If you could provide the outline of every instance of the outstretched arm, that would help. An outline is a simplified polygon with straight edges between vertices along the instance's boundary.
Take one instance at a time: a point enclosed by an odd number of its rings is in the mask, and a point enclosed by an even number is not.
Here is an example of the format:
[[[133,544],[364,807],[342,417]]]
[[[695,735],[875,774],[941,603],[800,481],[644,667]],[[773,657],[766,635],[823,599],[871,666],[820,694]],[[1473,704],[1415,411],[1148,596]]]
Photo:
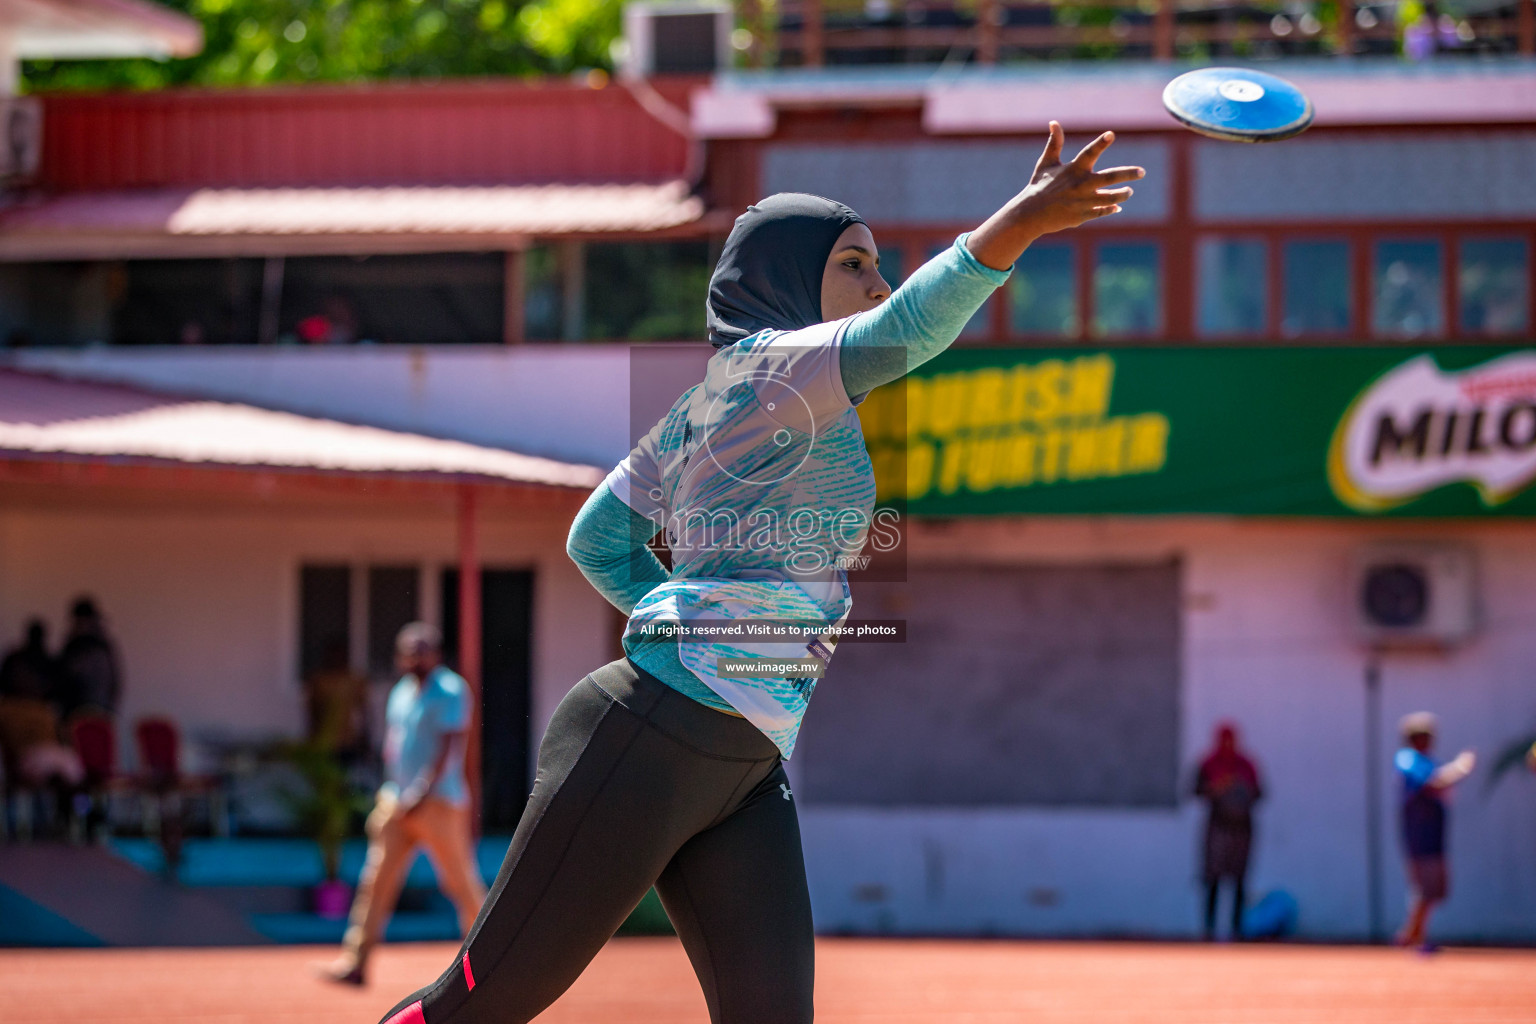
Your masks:
[[[1134,190],[1115,186],[1144,177],[1143,168],[1128,166],[1096,171],[1093,165],[1114,140],[1113,132],[1102,134],[1065,165],[1061,160],[1064,137],[1060,123],[1051,121],[1048,141],[1027,187],[978,227],[918,270],[879,307],[851,319],[841,342],[840,369],[847,394],[859,395],[897,379],[946,350],[993,290],[1005,281],[1012,265],[1036,238],[1118,212]]]
[[[1437,768],[1426,785],[1438,791],[1449,790],[1469,775],[1475,769],[1476,757],[1474,752],[1468,750],[1462,752],[1455,758]]]
[[[962,235],[954,244],[917,269],[882,305],[852,318],[845,329],[839,348],[839,368],[847,395],[858,396],[897,379],[945,350],[959,335],[969,320],[998,286],[1005,282],[1009,273],[982,265],[966,247],[968,236]]]
[[[658,531],[656,524],[621,501],[605,482],[594,491],[575,518],[567,541],[567,552],[591,584],[614,606],[628,615],[645,595],[669,578],[667,571],[646,544]]]
[[[1089,221],[1120,212],[1121,204],[1134,193],[1130,187],[1112,187],[1145,177],[1144,168],[1125,166],[1096,171],[1094,164],[1114,141],[1114,132],[1105,132],[1088,145],[1068,164],[1061,161],[1064,137],[1060,123],[1051,121],[1048,141],[1027,187],[972,232],[968,246],[979,262],[996,269],[1006,269],[1040,236],[1076,227]]]

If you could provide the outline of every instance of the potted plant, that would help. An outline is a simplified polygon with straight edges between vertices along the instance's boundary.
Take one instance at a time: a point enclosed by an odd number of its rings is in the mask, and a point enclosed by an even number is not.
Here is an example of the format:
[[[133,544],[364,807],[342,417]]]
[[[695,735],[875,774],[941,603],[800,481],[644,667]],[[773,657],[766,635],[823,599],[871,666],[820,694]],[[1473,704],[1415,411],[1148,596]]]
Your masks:
[[[321,857],[324,878],[312,890],[312,903],[315,913],[326,919],[341,919],[347,916],[351,898],[350,888],[339,877],[343,843],[352,830],[354,818],[366,810],[365,801],[351,787],[345,767],[330,746],[313,740],[284,745],[282,758],[295,769],[305,782],[303,791],[289,791],[288,798],[303,831],[317,843]]]

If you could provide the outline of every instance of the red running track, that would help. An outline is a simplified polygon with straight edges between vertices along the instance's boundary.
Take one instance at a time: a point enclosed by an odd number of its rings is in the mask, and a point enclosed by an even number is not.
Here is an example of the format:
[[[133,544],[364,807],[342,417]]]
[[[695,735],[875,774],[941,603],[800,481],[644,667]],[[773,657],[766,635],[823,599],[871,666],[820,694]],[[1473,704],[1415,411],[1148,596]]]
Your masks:
[[[1536,1024],[1536,952],[1532,950],[1449,950],[1430,957],[1380,947],[1240,946],[826,939],[818,943],[817,1024],[1432,1024]],[[378,955],[371,987],[360,990],[331,986],[309,977],[308,965],[334,951],[312,947],[167,950],[0,950],[0,1022],[20,1024],[373,1024],[391,1004],[450,964],[453,946],[389,945]],[[708,1024],[703,1001],[680,946],[672,939],[631,938],[612,941],[571,991],[538,1020],[543,1024]]]

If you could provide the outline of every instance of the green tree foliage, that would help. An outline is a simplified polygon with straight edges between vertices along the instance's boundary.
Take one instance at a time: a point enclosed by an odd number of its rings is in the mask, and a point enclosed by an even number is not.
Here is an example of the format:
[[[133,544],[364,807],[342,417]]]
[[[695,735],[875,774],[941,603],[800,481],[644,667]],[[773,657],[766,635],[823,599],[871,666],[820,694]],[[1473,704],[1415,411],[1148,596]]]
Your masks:
[[[29,90],[58,89],[156,88],[173,85],[242,86],[305,82],[563,73],[582,68],[607,68],[611,43],[620,33],[621,0],[159,0],[201,22],[207,39],[201,55],[177,60],[35,61],[24,64],[24,79]]]

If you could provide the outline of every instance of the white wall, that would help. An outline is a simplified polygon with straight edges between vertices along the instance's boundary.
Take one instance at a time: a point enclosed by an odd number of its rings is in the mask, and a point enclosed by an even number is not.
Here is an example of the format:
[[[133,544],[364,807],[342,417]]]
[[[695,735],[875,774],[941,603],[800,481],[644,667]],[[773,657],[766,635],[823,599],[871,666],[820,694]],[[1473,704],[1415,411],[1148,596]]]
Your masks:
[[[1198,139],[1194,144],[1192,200],[1196,219],[1207,221],[1279,223],[1338,220],[1401,223],[1406,221],[1527,219],[1536,214],[1536,196],[1520,185],[1536,151],[1536,131],[1478,127],[1458,132],[1395,131],[1354,134],[1327,132],[1290,140],[1288,146],[1261,150]],[[1373,187],[1385,166],[1393,168],[1390,188]]]
[[[1188,780],[1217,720],[1235,718],[1267,779],[1268,797],[1260,807],[1250,892],[1284,888],[1298,898],[1303,933],[1314,938],[1363,938],[1368,932],[1364,730],[1364,653],[1353,637],[1345,567],[1355,545],[1381,537],[1456,538],[1475,545],[1481,566],[1486,628],[1472,644],[1446,655],[1389,655],[1384,666],[1380,732],[1383,854],[1380,870],[1386,926],[1396,927],[1405,902],[1396,828],[1396,783],[1388,763],[1400,715],[1425,707],[1442,716],[1441,756],[1471,745],[1488,756],[1536,724],[1536,529],[1526,523],[1473,526],[1205,520],[970,520],[914,532],[914,561],[1024,563],[1182,558],[1185,569],[1182,768]],[[1199,808],[1192,802],[1167,812],[1045,809],[937,810],[801,808],[818,926],[831,931],[1192,935],[1199,930],[1198,856]],[[1452,898],[1435,921],[1436,934],[1446,939],[1536,939],[1536,777],[1512,776],[1489,795],[1484,775],[1457,791],[1451,815]],[[936,680],[964,700],[963,680]],[[822,686],[837,686],[835,667]]]
[[[629,345],[529,345],[514,347],[480,346],[354,346],[310,349],[288,347],[27,349],[0,354],[4,365],[254,404],[260,406],[460,440],[610,468],[629,452]],[[701,358],[710,351],[701,341]]]
[[[1027,168],[1032,168],[1041,150],[1033,132],[1027,141],[971,141],[943,140],[859,142],[821,139],[814,142],[775,142],[764,145],[761,174],[763,195],[790,190],[840,198],[874,225],[979,224],[1020,190]],[[1145,166],[1147,177],[1137,184],[1137,200],[1120,215],[1128,223],[1157,223],[1168,218],[1171,195],[1171,148],[1164,139],[1129,136],[1118,139],[1113,152],[1115,164]],[[958,166],[966,167],[964,187],[934,187],[936,182],[951,181]],[[1091,140],[1088,136],[1068,138],[1067,151],[1076,152]]]
[[[119,646],[126,679],[121,721],[164,712],[176,718],[190,739],[207,730],[250,736],[297,733],[303,726],[297,661],[298,569],[305,562],[420,564],[436,568],[456,564],[452,515],[398,517],[317,512],[108,508],[75,510],[0,508],[0,639],[9,647],[31,615],[49,621],[52,642],[59,642],[68,604],[80,592],[96,596]],[[488,518],[482,525],[481,558],[488,567],[531,567],[536,573],[532,661],[532,717],[536,736],[565,692],[579,677],[608,659],[611,646],[604,604],[564,555],[565,517],[509,521]],[[119,737],[121,758],[132,760],[126,727]]]

